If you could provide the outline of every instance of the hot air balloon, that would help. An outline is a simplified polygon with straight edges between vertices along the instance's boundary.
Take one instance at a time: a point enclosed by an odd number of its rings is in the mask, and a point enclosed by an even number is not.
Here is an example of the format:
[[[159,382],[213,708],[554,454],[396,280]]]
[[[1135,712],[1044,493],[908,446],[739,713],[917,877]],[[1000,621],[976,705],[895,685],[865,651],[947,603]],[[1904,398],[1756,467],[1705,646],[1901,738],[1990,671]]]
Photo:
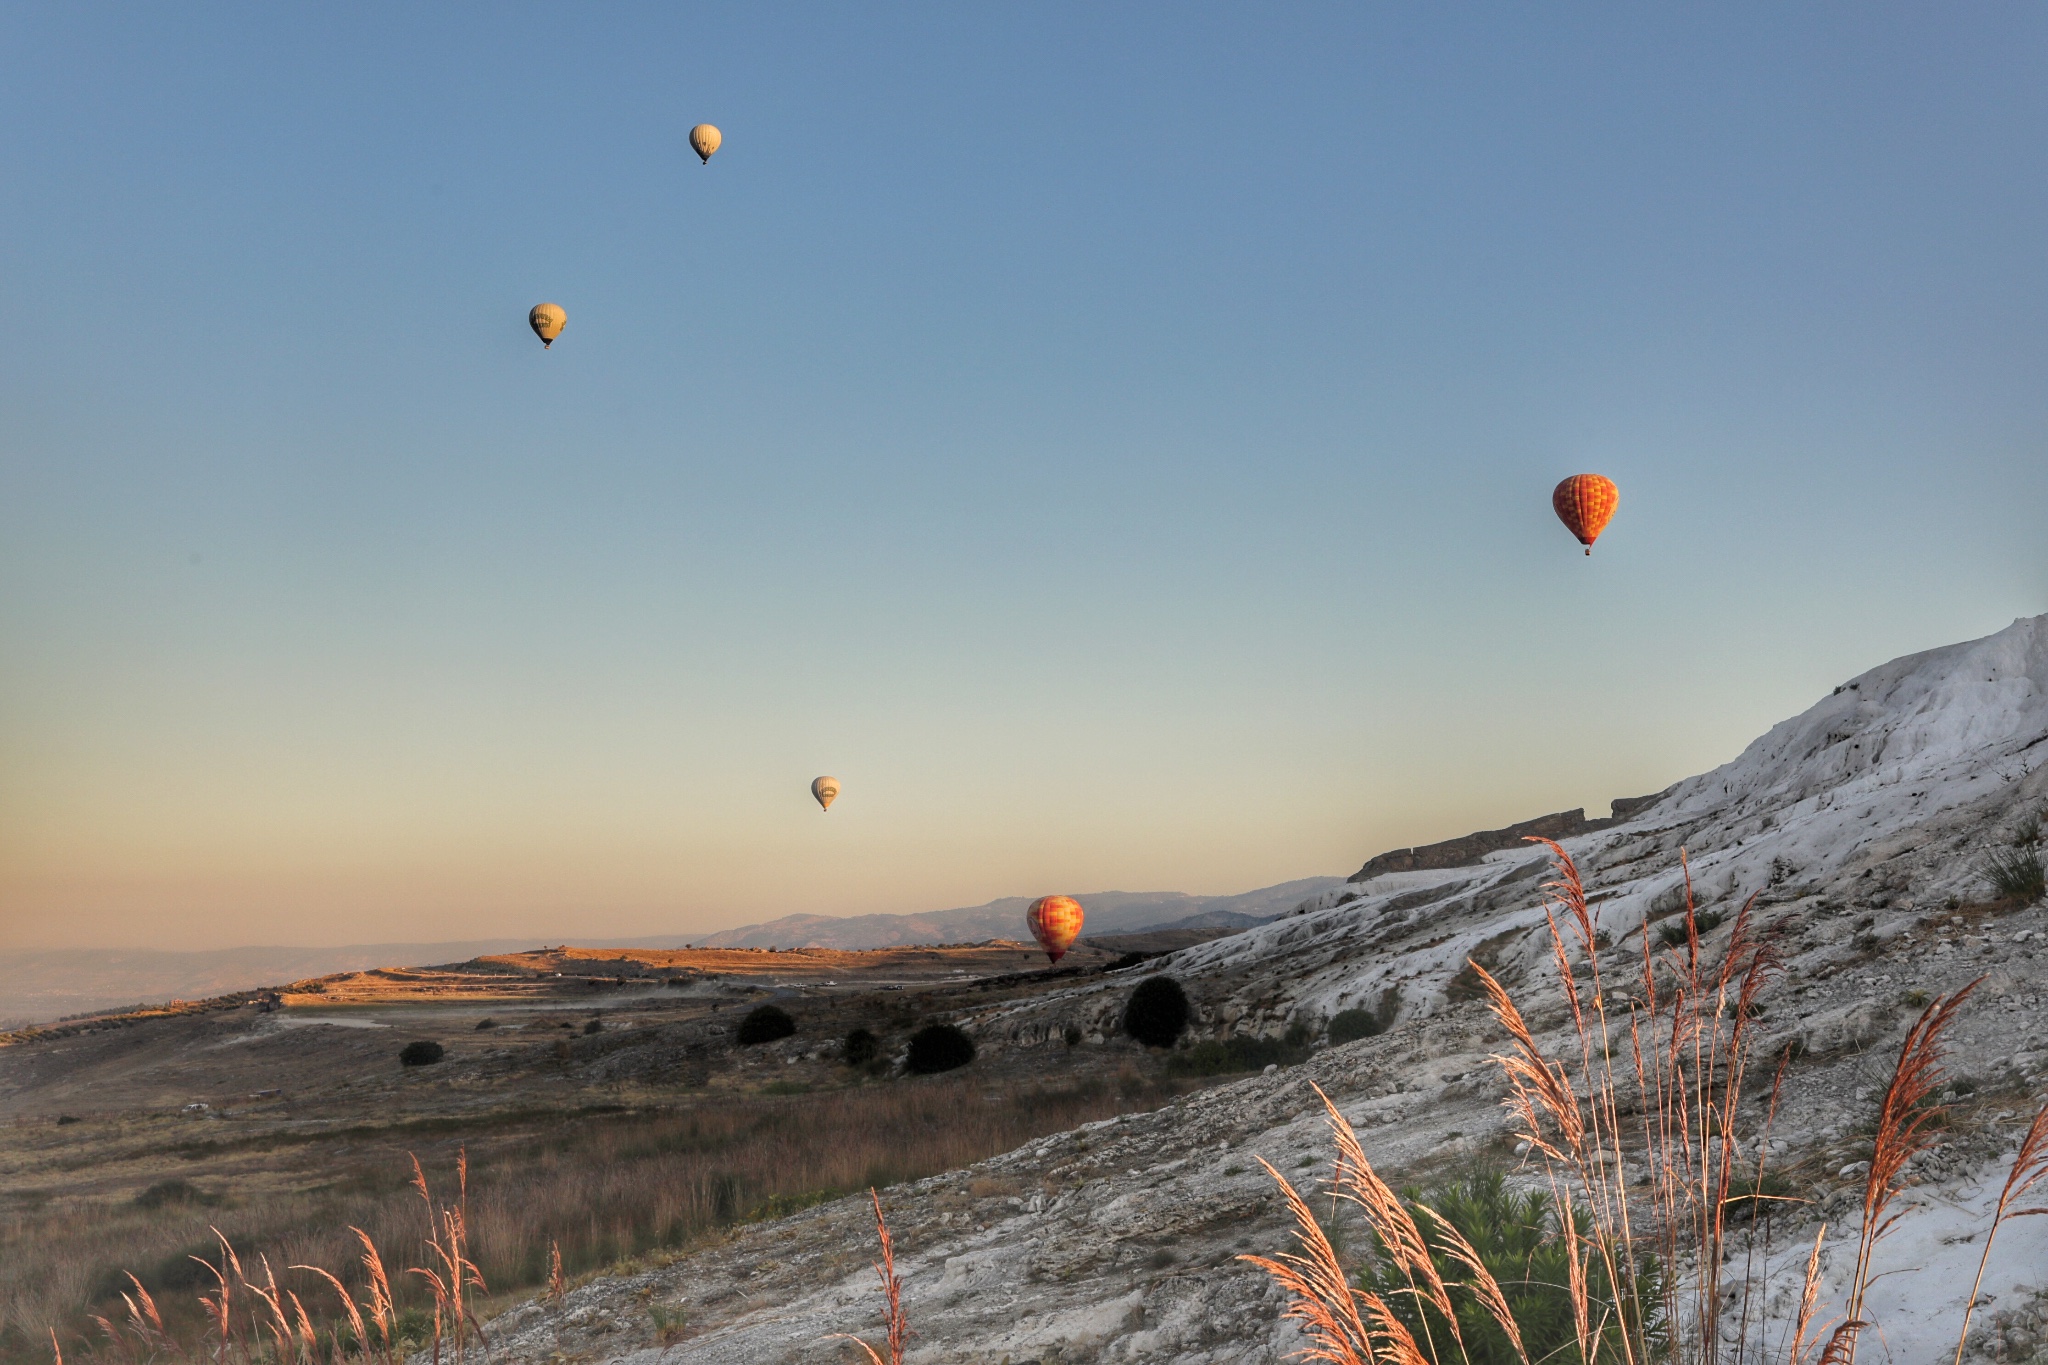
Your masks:
[[[810,787],[811,793],[823,809],[827,811],[840,791],[840,784],[837,778],[829,776],[820,776],[814,780]]]
[[[1084,919],[1084,909],[1072,898],[1061,894],[1039,898],[1027,910],[1027,923],[1035,939],[1045,951],[1052,963],[1057,963],[1080,935]]]
[[[1578,474],[1562,480],[1553,491],[1553,508],[1560,520],[1586,548],[1585,553],[1590,556],[1592,546],[1612,516],[1618,503],[1618,489],[1611,480],[1596,474]]]
[[[706,123],[694,126],[689,133],[689,144],[700,158],[700,163],[707,164],[712,155],[717,152],[722,142],[722,134],[716,126]]]
[[[566,324],[566,312],[558,305],[548,301],[534,306],[529,315],[529,323],[535,333],[542,341],[545,348],[549,348],[554,340],[558,338]]]

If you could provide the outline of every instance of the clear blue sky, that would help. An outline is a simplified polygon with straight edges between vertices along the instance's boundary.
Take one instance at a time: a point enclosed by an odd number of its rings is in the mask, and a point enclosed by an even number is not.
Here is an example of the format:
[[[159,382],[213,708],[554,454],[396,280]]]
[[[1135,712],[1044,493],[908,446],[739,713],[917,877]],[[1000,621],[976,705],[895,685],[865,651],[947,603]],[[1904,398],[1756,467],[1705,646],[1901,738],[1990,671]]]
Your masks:
[[[0,13],[0,412],[0,936],[11,942],[164,945],[689,932],[782,913],[920,909],[1044,891],[1243,888],[1353,867],[1380,849],[1661,786],[1716,763],[1856,670],[2048,609],[2048,11],[2037,5],[1627,6],[90,6],[13,4]],[[1584,469],[1618,480],[1621,511],[1589,561],[1550,516],[1551,484]],[[524,324],[544,298],[570,317],[549,353]],[[683,143],[693,122],[721,125],[725,148],[700,168]],[[828,817],[805,794],[821,771],[847,784]]]

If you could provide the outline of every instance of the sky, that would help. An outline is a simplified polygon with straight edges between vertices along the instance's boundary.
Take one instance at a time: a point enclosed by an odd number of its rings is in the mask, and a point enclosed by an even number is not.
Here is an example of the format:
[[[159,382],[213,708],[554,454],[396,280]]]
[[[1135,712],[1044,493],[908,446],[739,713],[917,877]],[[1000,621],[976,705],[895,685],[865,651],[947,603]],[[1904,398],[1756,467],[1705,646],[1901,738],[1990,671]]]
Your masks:
[[[0,945],[162,947],[684,934],[792,913],[913,911],[1058,890],[1232,891],[1355,868],[1375,852],[1661,787],[1712,766],[1862,669],[2048,610],[2048,9],[2032,5],[745,5],[16,5],[0,19]],[[1589,559],[1551,516],[1552,484],[1585,470],[1619,483],[1620,511]],[[544,352],[525,318],[544,299],[567,309],[563,338]],[[708,167],[685,144],[700,120],[725,133]],[[806,792],[820,772],[845,783],[829,815]]]

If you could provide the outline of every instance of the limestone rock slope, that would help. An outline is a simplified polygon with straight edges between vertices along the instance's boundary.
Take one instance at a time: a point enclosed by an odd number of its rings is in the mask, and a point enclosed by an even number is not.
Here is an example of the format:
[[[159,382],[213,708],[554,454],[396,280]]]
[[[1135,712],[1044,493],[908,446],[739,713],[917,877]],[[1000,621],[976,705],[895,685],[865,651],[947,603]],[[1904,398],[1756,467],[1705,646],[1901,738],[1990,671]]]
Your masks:
[[[961,1015],[983,1048],[1123,1047],[1117,1016],[1135,980],[1163,969],[1183,981],[1198,1010],[1194,1037],[1316,1035],[1339,1010],[1378,1010],[1389,1031],[1138,1114],[1035,1142],[971,1169],[883,1192],[898,1244],[916,1361],[1278,1361],[1299,1347],[1270,1288],[1236,1256],[1285,1247],[1282,1211],[1260,1157],[1306,1192],[1326,1173],[1328,1149],[1312,1081],[1356,1124],[1382,1170],[1413,1177],[1508,1145],[1492,1051],[1500,1040],[1466,963],[1475,959],[1532,1001],[1555,997],[1542,900],[1548,850],[1524,844],[1457,866],[1391,871],[1317,893],[1290,916],[1051,994]],[[1904,1029],[1927,996],[1987,977],[1956,1038],[1956,1121],[1907,1198],[1916,1205],[1883,1255],[1919,1272],[1887,1282],[1883,1338],[1894,1361],[1944,1360],[1975,1263],[1977,1222],[2048,1073],[2048,1017],[2043,1007],[2048,908],[1993,900],[1983,876],[1989,850],[2012,845],[2048,799],[2048,616],[1976,641],[1897,660],[1851,680],[1723,765],[1562,841],[1581,867],[1617,974],[1684,908],[1687,870],[1701,911],[1728,916],[1753,895],[1759,924],[1777,936],[1785,967],[1764,1000],[1770,1039],[1802,1046],[1772,1141],[1780,1165],[1809,1202],[1789,1223],[1830,1223],[1824,1264],[1835,1286],[1853,1254],[1855,1151]],[[502,1316],[493,1327],[494,1359],[738,1362],[833,1358],[833,1332],[876,1334],[872,1215],[852,1198],[740,1231],[728,1244],[639,1275],[603,1280]],[[2042,1324],[2048,1219],[2025,1219],[2001,1235],[1977,1348],[2021,1360]],[[1778,1325],[1790,1307],[1781,1295],[1757,1306]]]

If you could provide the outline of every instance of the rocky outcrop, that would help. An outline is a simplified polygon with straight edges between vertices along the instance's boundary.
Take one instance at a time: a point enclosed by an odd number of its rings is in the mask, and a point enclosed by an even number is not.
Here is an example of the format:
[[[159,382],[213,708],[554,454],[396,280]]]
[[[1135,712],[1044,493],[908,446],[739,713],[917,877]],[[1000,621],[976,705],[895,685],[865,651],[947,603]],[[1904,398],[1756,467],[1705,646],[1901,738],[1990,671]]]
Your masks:
[[[1424,846],[1390,851],[1371,858],[1348,882],[1359,883],[1385,873],[1423,871],[1475,865],[1488,854],[1517,847],[1531,836],[1559,840],[1601,830],[1628,820],[1657,804],[1672,789],[1642,797],[1613,799],[1611,818],[1587,820],[1583,808],[1550,814],[1499,829],[1480,831],[1458,838]]]
[[[1529,836],[1559,840],[1608,827],[1614,821],[1605,819],[1587,820],[1583,807],[1543,816],[1499,829],[1480,831],[1458,838],[1424,846],[1395,850],[1375,856],[1347,880],[1353,883],[1363,882],[1385,873],[1436,870],[1478,864],[1487,854],[1518,846]]]

